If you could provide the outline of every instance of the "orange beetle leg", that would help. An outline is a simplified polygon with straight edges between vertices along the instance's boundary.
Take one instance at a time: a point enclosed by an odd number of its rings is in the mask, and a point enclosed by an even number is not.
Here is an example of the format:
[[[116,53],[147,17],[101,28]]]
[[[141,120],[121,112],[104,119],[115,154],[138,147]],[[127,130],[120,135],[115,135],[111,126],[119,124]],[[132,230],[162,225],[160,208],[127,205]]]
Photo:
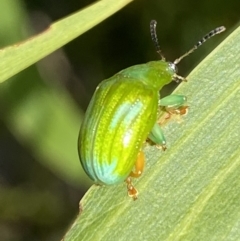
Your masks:
[[[166,114],[164,117],[164,119],[158,122],[160,125],[164,125],[165,124],[171,119],[178,120],[176,121],[181,121],[181,119],[179,119],[179,115],[180,117],[185,115],[189,112],[188,111],[189,106],[181,106],[175,109],[171,108],[165,108]]]
[[[133,198],[134,201],[137,199],[138,193],[137,189],[133,186],[132,181],[130,177],[129,176],[126,180],[127,186],[128,196],[132,198]]]
[[[190,106],[181,106],[175,109],[167,108],[166,109],[166,110],[170,116],[175,114],[180,115],[186,115],[188,112],[188,107]]]
[[[135,167],[134,171],[131,172],[129,176],[131,177],[138,178],[140,176],[141,176],[142,173],[144,168],[145,160],[144,154],[143,151],[140,151],[138,154],[138,155],[137,159],[135,163]]]
[[[128,175],[130,176],[126,179],[128,194],[128,196],[133,198],[135,201],[137,198],[138,192],[136,188],[133,186],[132,182],[131,177],[138,178],[142,173],[144,168],[145,160],[144,154],[141,150],[138,155],[137,159],[135,163],[135,167],[133,171]]]

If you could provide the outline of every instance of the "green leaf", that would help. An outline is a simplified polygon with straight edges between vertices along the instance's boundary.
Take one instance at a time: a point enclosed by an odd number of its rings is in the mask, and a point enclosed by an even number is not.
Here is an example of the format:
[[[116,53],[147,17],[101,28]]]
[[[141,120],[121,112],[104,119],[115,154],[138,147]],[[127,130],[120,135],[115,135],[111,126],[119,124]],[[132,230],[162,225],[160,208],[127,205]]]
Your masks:
[[[80,203],[80,213],[66,234],[64,240],[92,240],[175,240],[240,240],[240,138],[240,123],[239,119],[240,107],[240,28],[238,28],[203,61],[196,67],[188,77],[188,82],[182,84],[175,92],[185,94],[188,98],[189,112],[180,124],[172,121],[163,127],[168,143],[168,149],[164,152],[152,146],[146,146],[144,150],[146,154],[146,167],[142,177],[134,181],[135,185],[139,192],[139,198],[135,202],[128,197],[125,183],[114,186],[92,186]]]
[[[104,20],[119,10],[132,1],[133,0],[101,0],[90,6],[72,15],[50,25],[48,29],[34,37],[31,38],[24,42],[19,43],[5,48],[0,51],[0,83],[7,79],[41,59],[64,45],[85,32]]]

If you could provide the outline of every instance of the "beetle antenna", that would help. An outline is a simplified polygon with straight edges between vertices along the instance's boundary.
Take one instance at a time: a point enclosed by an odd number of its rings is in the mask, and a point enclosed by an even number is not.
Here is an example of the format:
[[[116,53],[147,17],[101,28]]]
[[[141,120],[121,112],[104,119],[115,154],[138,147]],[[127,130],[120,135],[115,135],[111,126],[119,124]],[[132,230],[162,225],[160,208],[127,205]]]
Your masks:
[[[160,47],[157,36],[156,29],[157,21],[155,20],[151,20],[150,25],[150,31],[151,37],[156,49],[156,51],[160,56],[163,61],[165,61],[165,58],[162,53]]]
[[[177,59],[173,62],[176,65],[177,64],[184,58],[193,52],[206,41],[217,34],[219,34],[226,30],[227,29],[224,26],[218,27],[217,28],[211,31],[207,34],[199,41],[198,41],[196,45],[193,45],[195,46],[183,55]]]

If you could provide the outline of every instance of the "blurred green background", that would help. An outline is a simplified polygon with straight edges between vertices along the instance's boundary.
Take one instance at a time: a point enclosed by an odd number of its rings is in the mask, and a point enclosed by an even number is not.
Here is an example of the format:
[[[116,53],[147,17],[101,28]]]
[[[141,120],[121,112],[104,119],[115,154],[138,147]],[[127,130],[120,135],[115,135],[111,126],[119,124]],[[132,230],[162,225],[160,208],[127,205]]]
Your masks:
[[[116,14],[86,33],[44,59],[0,85],[0,240],[10,241],[15,240],[60,240],[78,212],[78,203],[92,182],[83,172],[78,159],[77,150],[77,144],[78,132],[82,118],[93,93],[98,83],[102,80],[129,66],[153,60],[158,58],[149,34],[149,23],[151,19],[156,19],[158,23],[157,29],[159,41],[167,59],[174,60],[190,48],[205,34],[215,27],[223,25],[227,27],[227,31],[220,36],[210,41],[193,54],[179,64],[180,75],[186,76],[214,47],[238,25],[240,4],[239,0],[222,1],[206,0],[195,2],[188,0],[136,0]],[[0,0],[1,13],[0,22],[0,48],[22,41],[33,35],[46,29],[52,23],[95,2],[84,0],[47,0]],[[173,90],[177,84],[173,84],[163,90],[163,96]]]

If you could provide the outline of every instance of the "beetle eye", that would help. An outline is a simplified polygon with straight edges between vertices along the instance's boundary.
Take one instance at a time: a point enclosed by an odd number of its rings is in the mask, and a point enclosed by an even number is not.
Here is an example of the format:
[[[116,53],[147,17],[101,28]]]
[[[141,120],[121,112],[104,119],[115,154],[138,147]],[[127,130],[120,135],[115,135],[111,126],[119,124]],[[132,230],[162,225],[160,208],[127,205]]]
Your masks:
[[[177,73],[178,72],[178,68],[177,68],[176,64],[175,64],[171,62],[169,62],[169,68],[173,70],[174,73]]]

